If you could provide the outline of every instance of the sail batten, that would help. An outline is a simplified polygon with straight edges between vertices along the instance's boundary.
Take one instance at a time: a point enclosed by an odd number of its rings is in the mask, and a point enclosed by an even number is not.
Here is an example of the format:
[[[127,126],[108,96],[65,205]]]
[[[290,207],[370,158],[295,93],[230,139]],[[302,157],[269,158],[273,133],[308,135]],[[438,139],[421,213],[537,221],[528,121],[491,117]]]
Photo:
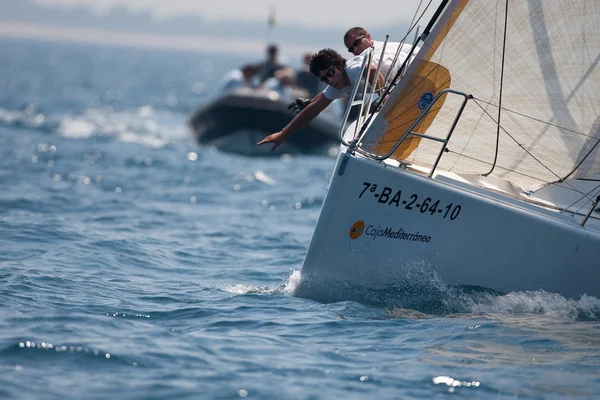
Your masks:
[[[491,175],[516,182],[525,187],[534,187],[566,178],[582,178],[600,173],[600,33],[600,2],[596,0],[571,0],[567,2],[532,0],[459,0],[450,2],[431,33],[383,109],[374,129],[369,130],[363,139],[363,145],[367,151],[382,155],[404,135],[403,127],[409,127],[422,111],[423,98],[434,96],[447,88],[474,96],[466,106],[447,146],[450,152],[444,153],[437,168],[463,174],[483,174],[489,171],[497,154],[497,159]],[[435,107],[434,116],[416,132],[440,138],[445,137],[458,112],[460,101],[448,96]],[[439,154],[441,144],[421,139],[417,144],[393,156],[401,161],[431,167]],[[423,79],[433,64],[446,74],[444,85],[431,78],[433,86],[423,85]],[[499,110],[501,115],[498,127]]]

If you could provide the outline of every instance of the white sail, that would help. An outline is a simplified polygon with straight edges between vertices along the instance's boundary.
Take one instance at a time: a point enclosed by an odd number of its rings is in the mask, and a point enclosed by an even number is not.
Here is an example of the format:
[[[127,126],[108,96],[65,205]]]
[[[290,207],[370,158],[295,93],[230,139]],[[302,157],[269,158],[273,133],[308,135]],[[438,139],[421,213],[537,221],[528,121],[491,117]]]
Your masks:
[[[600,173],[600,22],[600,0],[545,1],[539,0],[457,0],[449,3],[419,53],[362,142],[367,151],[381,155],[386,154],[423,110],[422,99],[448,88],[474,96],[467,104],[437,168],[461,174],[488,174],[512,181],[523,187],[532,188],[567,178],[584,177]],[[412,131],[445,138],[457,114],[462,98],[448,93],[433,108],[433,112]],[[441,148],[441,143],[413,137],[411,143],[405,143],[392,157],[405,162],[432,167]]]

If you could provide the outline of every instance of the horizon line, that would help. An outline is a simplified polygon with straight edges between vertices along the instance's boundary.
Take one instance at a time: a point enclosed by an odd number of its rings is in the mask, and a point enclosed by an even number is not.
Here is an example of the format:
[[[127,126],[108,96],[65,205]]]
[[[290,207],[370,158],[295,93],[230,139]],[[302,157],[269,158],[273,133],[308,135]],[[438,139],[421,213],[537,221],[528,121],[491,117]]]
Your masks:
[[[29,22],[13,22],[0,19],[0,37],[7,38],[13,38],[28,39],[40,41],[58,41],[85,44],[114,45],[124,47],[137,47],[177,51],[208,52],[224,54],[236,54],[263,55],[266,45],[266,41],[258,39],[252,40],[245,38],[234,39],[203,35],[161,34],[137,32],[121,30],[108,30],[99,28],[67,27]],[[282,54],[299,56],[307,52],[314,52],[317,46],[284,43],[282,47]]]

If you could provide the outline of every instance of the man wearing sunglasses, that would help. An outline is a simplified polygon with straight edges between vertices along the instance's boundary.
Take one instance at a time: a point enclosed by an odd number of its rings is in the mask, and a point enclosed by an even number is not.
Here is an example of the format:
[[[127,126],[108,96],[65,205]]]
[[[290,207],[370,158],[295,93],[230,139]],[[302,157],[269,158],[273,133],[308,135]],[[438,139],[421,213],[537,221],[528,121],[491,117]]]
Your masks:
[[[394,42],[388,41],[386,45],[385,52],[382,57],[382,51],[384,42],[374,40],[368,32],[363,27],[353,27],[346,32],[343,39],[345,45],[349,52],[356,56],[360,55],[372,46],[373,48],[373,62],[376,66],[381,59],[380,73],[387,79],[388,73],[391,68],[390,79],[394,77],[410,53],[412,46],[408,44],[402,44],[398,42]],[[398,57],[394,63],[394,60],[398,51]],[[417,48],[412,54],[416,54]]]
[[[311,57],[310,64],[310,72],[317,76],[320,80],[328,85],[323,92],[319,93],[312,101],[295,116],[289,124],[280,131],[267,136],[257,144],[260,145],[272,143],[271,152],[282,144],[286,137],[294,133],[309,123],[315,118],[336,99],[343,97],[350,94],[352,87],[360,79],[363,57],[354,57],[348,60],[344,59],[342,55],[331,49],[323,49]],[[375,65],[370,65],[369,70],[369,83],[373,85],[376,69]],[[380,73],[377,78],[377,88],[383,87],[383,77]]]
[[[376,67],[381,59],[380,72],[386,81],[389,81],[395,77],[398,71],[410,53],[412,46],[409,44],[404,44],[388,41],[385,48],[385,52],[382,57],[382,51],[384,42],[374,40],[368,32],[363,27],[353,27],[346,32],[343,39],[345,45],[349,52],[356,56],[364,56],[365,51],[373,46],[373,63]],[[300,111],[309,104],[312,100],[300,98],[289,104],[288,108],[296,112]],[[420,48],[416,48],[413,52],[412,60]],[[350,115],[352,117],[354,110]]]

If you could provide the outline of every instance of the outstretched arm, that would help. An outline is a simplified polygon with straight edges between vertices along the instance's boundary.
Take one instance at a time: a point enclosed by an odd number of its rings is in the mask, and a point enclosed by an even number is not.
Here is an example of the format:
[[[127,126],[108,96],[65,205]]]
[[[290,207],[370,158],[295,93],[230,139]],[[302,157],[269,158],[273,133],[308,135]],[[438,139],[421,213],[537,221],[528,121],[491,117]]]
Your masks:
[[[332,101],[323,95],[323,93],[319,93],[312,101],[309,105],[305,107],[302,111],[295,116],[289,124],[280,131],[267,136],[257,144],[260,145],[270,143],[274,144],[270,151],[274,151],[278,146],[282,144],[286,137],[294,133],[309,123],[321,113]]]

